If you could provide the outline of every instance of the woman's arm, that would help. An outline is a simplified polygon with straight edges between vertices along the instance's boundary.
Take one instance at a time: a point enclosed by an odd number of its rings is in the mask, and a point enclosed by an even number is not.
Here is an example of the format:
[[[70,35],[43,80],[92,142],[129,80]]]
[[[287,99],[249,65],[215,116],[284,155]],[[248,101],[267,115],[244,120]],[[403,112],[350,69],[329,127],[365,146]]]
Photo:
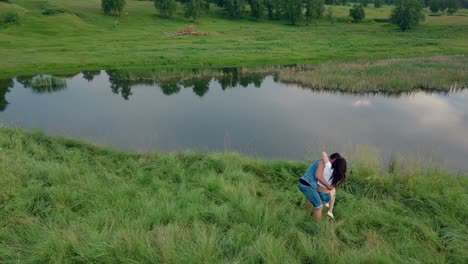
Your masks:
[[[322,159],[324,163],[325,164],[329,162],[330,162],[329,159],[328,154],[326,152],[322,152]]]
[[[325,186],[329,190],[333,190],[334,188],[333,186],[329,185],[327,181],[324,179],[323,174],[324,166],[325,168],[325,163],[322,161],[321,160],[316,171],[316,173],[315,175],[317,180]]]

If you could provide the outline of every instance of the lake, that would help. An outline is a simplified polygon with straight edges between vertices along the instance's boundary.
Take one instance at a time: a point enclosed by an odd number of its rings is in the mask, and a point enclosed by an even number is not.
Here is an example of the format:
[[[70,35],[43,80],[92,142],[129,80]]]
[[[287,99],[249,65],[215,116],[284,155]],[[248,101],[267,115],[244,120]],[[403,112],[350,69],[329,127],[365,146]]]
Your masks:
[[[446,92],[418,92],[402,94],[355,94],[313,90],[293,84],[282,83],[272,74],[241,74],[235,69],[223,69],[223,76],[205,76],[182,81],[175,78],[166,81],[140,79],[131,81],[119,80],[119,73],[114,71],[96,71],[57,76],[46,75],[23,77],[0,80],[0,123],[8,126],[42,130],[49,134],[78,138],[104,145],[139,151],[160,151],[164,152],[190,149],[202,151],[233,151],[261,157],[300,160],[318,156],[323,145],[329,152],[350,150],[356,146],[369,145],[379,150],[383,158],[399,155],[414,157],[429,157],[455,172],[468,170],[468,89]]]

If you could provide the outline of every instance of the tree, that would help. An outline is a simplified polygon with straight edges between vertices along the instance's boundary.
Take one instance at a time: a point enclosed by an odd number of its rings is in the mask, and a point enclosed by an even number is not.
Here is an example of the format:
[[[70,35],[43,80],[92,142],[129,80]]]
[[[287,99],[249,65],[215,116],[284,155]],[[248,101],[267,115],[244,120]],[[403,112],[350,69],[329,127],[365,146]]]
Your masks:
[[[201,17],[202,14],[206,12],[209,8],[209,3],[208,3],[204,0],[189,0],[185,5],[185,14],[184,14],[186,18],[190,18],[194,21]]]
[[[224,0],[223,5],[225,10],[228,14],[230,16],[234,18],[240,18],[244,10],[245,4],[244,0]]]
[[[410,29],[419,24],[419,22],[424,20],[424,16],[422,12],[423,10],[423,0],[396,0],[396,7],[392,11],[390,18],[390,21],[394,24],[398,25],[399,28],[403,31]]]
[[[113,13],[116,14],[120,15],[126,4],[126,0],[101,0],[101,6],[104,13],[108,15]]]
[[[248,0],[248,2],[250,6],[252,16],[258,20],[259,19],[263,16],[263,12],[265,8],[263,0]]]
[[[177,4],[175,1],[176,0],[154,0],[154,4],[157,9],[158,9],[161,16],[167,18],[171,17],[176,10]]]
[[[350,10],[349,12],[351,17],[352,17],[355,22],[359,22],[363,20],[365,16],[365,12],[363,6],[360,4],[355,4]]]
[[[445,6],[447,9],[447,13],[449,14],[453,14],[457,11],[461,4],[460,4],[459,0],[445,0]]]
[[[334,24],[335,19],[334,16],[334,5],[330,5],[327,9],[327,17],[331,24]]]
[[[440,0],[432,0],[429,5],[429,8],[432,13],[436,13],[440,10],[442,9],[442,4]]]
[[[361,3],[363,7],[367,7],[368,6],[369,0],[360,0],[360,4]]]
[[[317,20],[323,17],[323,13],[325,10],[324,4],[324,0],[305,0],[305,8],[306,10],[305,15],[308,26],[311,20]]]
[[[384,2],[384,0],[374,0],[374,6],[375,8],[379,8],[383,6]]]
[[[83,78],[87,80],[89,82],[93,80],[95,76],[96,76],[100,74],[100,70],[96,70],[92,71],[83,71],[81,72],[83,76]]]
[[[300,19],[302,14],[303,5],[302,0],[284,0],[283,5],[284,3],[284,6],[285,14],[287,18],[292,25],[296,25]]]
[[[282,0],[264,0],[264,5],[267,10],[269,19],[280,19],[282,14],[281,1]]]

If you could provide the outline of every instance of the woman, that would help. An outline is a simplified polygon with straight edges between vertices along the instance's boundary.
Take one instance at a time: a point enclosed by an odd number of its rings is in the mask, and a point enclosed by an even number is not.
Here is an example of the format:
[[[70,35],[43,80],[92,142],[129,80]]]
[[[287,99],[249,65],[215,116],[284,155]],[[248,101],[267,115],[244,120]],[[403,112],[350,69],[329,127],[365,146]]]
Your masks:
[[[341,157],[334,158],[333,165],[330,161],[326,152],[322,152],[322,160],[324,164],[323,175],[324,180],[330,185],[334,187],[338,187],[345,181],[346,177],[347,164],[345,159]],[[325,202],[325,206],[329,208],[327,214],[330,218],[334,219],[333,210],[335,200],[336,196],[336,189],[330,190],[326,188],[326,186],[319,182],[318,183],[317,189],[319,193],[329,193],[331,197],[330,202]]]
[[[334,186],[338,186],[346,179],[346,160],[342,158],[340,154],[336,153],[332,154],[329,159],[325,151],[322,154],[322,160],[317,160],[309,167],[304,175],[300,179],[298,185],[300,191],[304,193],[308,201],[307,208],[307,215],[311,214],[312,208],[315,208],[313,216],[315,220],[320,220],[322,215],[322,204],[332,202],[332,196],[329,192],[334,191]],[[328,180],[325,180],[324,175],[324,169],[328,174],[330,169],[326,169],[325,163],[330,164],[326,166],[331,168],[333,170]],[[332,165],[338,160],[337,166]],[[318,188],[318,183],[321,183],[320,190]]]

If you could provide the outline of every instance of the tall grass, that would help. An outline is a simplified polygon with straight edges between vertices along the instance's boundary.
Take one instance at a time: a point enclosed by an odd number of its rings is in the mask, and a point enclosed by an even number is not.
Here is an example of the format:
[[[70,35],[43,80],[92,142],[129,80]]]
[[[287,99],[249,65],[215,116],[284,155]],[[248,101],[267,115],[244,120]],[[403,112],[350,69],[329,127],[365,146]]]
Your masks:
[[[17,129],[0,128],[0,178],[2,189],[0,193],[0,263],[45,263],[253,263],[466,263],[468,259],[466,248],[468,240],[468,178],[455,176],[443,171],[432,170],[406,171],[395,165],[392,173],[380,170],[376,156],[364,153],[354,155],[348,182],[337,194],[336,221],[325,219],[317,223],[305,216],[305,198],[296,188],[297,180],[307,168],[308,162],[271,161],[246,157],[233,153],[219,153],[205,154],[189,152],[166,154],[138,154],[89,145],[75,140],[48,137],[40,133],[26,133]]]

